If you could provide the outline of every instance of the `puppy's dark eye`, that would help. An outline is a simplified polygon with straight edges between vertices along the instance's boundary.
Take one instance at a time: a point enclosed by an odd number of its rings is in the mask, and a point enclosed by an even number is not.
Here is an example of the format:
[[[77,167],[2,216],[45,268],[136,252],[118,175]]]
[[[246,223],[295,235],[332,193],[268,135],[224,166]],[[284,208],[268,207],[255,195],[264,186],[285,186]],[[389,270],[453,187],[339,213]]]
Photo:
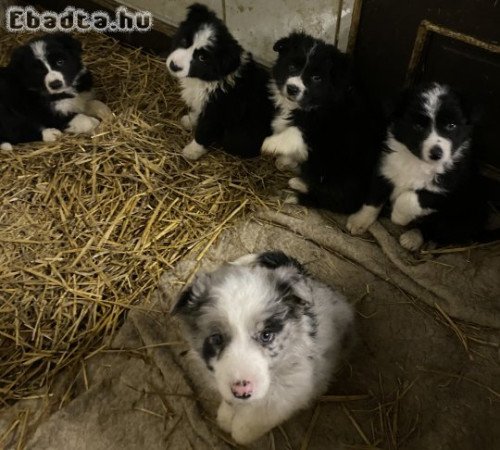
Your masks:
[[[297,70],[297,68],[294,64],[290,64],[288,68],[290,72],[293,72]]]
[[[207,58],[206,57],[204,54],[199,54],[198,56],[198,60],[201,62],[205,62]]]
[[[187,39],[186,38],[182,38],[179,42],[180,46],[185,47],[189,46],[188,45]]]
[[[322,77],[317,75],[312,76],[311,78],[314,83],[318,83],[322,81]]]
[[[451,122],[445,125],[445,129],[448,131],[453,131],[455,129],[457,125],[455,123]]]
[[[209,335],[208,342],[213,346],[214,346],[218,347],[222,345],[223,341],[223,336],[219,333],[215,333],[210,336]]]
[[[260,332],[258,336],[259,343],[260,342],[264,344],[267,344],[273,341],[275,337],[275,334],[272,332],[265,330],[261,332]]]
[[[60,59],[56,61],[56,66],[59,67],[63,66],[65,62],[63,59]]]
[[[424,125],[423,125],[420,123],[414,123],[413,126],[414,129],[420,131],[424,129]]]

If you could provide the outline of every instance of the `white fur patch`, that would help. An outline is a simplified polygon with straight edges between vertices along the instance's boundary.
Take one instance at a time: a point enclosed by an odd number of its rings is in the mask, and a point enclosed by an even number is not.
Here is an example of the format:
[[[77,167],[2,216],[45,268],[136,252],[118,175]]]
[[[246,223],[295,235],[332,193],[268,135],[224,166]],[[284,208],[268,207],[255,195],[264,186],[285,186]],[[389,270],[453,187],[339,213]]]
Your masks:
[[[65,131],[71,133],[77,134],[84,133],[90,133],[100,124],[99,120],[93,117],[88,116],[84,114],[77,114],[69,123]]]
[[[42,130],[42,140],[45,142],[53,142],[57,140],[62,134],[62,133],[59,129],[53,128],[47,128]]]
[[[194,50],[213,45],[215,38],[215,30],[208,24],[203,24],[200,28],[194,35],[193,42],[191,46],[187,48],[178,48],[171,53],[168,57],[166,63],[171,74],[176,77],[181,79],[187,77],[189,73]],[[171,62],[181,69],[177,71],[172,71],[170,67]]]
[[[364,204],[359,211],[349,216],[346,225],[347,229],[350,233],[354,235],[358,235],[362,234],[367,231],[370,226],[375,222],[382,208]]]
[[[415,192],[411,191],[404,192],[395,199],[392,206],[391,221],[396,224],[404,226],[408,224],[417,218],[430,214],[433,210],[429,208],[422,208],[419,203],[418,196]]]
[[[181,96],[186,104],[190,109],[190,117],[192,121],[196,123],[199,115],[203,110],[211,94],[219,87],[220,83],[216,81],[214,82],[209,82],[194,78],[185,78],[180,80],[181,88]]]
[[[390,180],[394,187],[391,198],[393,200],[399,196],[403,191],[412,190],[425,189],[434,192],[442,192],[441,188],[437,186],[435,181],[437,176],[445,171],[447,167],[444,163],[429,163],[417,157],[402,143],[395,139],[390,132],[386,144],[391,151],[384,154],[381,166],[381,172],[383,176]]]
[[[423,245],[424,241],[422,234],[419,230],[415,228],[408,231],[402,234],[399,239],[400,245],[404,248],[410,251],[415,251],[419,249]]]
[[[303,138],[302,133],[297,127],[292,126],[277,134],[268,137],[264,140],[261,151],[265,154],[276,156],[283,156],[294,160],[299,163],[308,159],[308,148]]]
[[[280,92],[274,80],[269,83],[269,88],[271,95],[273,101],[278,110],[278,112],[272,121],[272,125],[273,133],[277,134],[285,130],[290,124],[291,113],[299,106],[296,103],[291,101],[285,96]]]
[[[7,142],[2,142],[0,145],[0,149],[5,151],[9,151],[13,150],[13,147],[11,143]]]
[[[193,139],[188,145],[186,145],[182,151],[182,154],[186,159],[191,160],[196,160],[208,152],[206,148],[199,144]]]
[[[447,93],[447,88],[444,86],[437,83],[433,83],[433,87],[422,94],[423,101],[423,105],[425,110],[430,117],[434,119],[439,106],[441,96]]]
[[[46,88],[49,93],[56,93],[63,92],[67,87],[62,73],[58,71],[53,70],[47,60],[46,47],[46,43],[43,41],[37,41],[30,44],[30,46],[36,58],[40,60],[48,70],[48,73],[45,75],[44,82]],[[60,81],[62,84],[60,88],[54,89],[49,84],[54,81]]]
[[[288,79],[284,85],[283,90],[284,90],[283,95],[288,96],[287,93],[287,86],[292,86],[298,89],[298,93],[297,94],[293,99],[294,102],[299,102],[302,98],[305,92],[306,88],[300,76],[295,76],[288,78]]]

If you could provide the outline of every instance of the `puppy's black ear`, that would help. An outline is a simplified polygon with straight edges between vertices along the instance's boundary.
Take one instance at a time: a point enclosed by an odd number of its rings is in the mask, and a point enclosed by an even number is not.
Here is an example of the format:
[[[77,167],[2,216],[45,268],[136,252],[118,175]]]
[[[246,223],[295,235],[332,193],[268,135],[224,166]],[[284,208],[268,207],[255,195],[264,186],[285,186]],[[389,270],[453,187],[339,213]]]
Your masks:
[[[273,50],[276,52],[280,53],[280,54],[288,49],[290,41],[290,37],[284,37],[275,42],[273,46]]]
[[[16,69],[21,68],[24,62],[27,55],[29,55],[30,51],[28,46],[24,45],[15,49],[12,54],[11,57],[8,67],[12,69]]]
[[[221,47],[219,51],[219,55],[217,59],[219,62],[218,66],[219,76],[224,77],[237,70],[240,65],[241,54],[242,50],[238,43],[232,38],[225,46]]]
[[[263,266],[271,269],[275,269],[279,267],[286,266],[290,266],[295,268],[301,273],[305,274],[306,272],[303,266],[295,259],[287,255],[281,251],[268,251],[258,255],[258,263]]]
[[[194,282],[181,293],[175,305],[171,311],[171,315],[181,314],[188,315],[197,310],[205,303],[208,301],[207,292],[207,288],[209,276],[208,274],[201,274],[196,276]]]
[[[54,38],[55,38],[66,48],[72,52],[78,55],[81,55],[82,51],[82,47],[81,42],[71,36],[70,34],[60,32],[62,33],[58,33],[54,34]]]
[[[217,19],[216,14],[206,6],[202,4],[198,3],[194,3],[187,8],[188,13],[187,16],[187,20],[204,21],[210,20]]]
[[[332,47],[330,55],[330,64],[331,62],[330,76],[331,80],[334,85],[339,86],[350,83],[351,77],[351,60],[349,56]]]

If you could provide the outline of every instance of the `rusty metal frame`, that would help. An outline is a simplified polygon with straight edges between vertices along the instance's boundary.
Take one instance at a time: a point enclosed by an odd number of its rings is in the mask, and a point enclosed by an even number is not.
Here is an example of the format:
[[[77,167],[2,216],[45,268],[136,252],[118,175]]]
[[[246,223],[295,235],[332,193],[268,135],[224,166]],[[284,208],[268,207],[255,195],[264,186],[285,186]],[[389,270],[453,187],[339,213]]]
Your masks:
[[[494,53],[500,54],[500,45],[480,40],[472,36],[461,33],[433,23],[427,20],[423,20],[419,26],[412,53],[408,66],[406,76],[406,85],[410,84],[416,79],[416,72],[421,63],[430,38],[432,34],[436,34],[460,41],[465,43],[485,50]]]
[[[363,0],[354,0],[351,24],[349,31],[348,41],[347,48],[347,53],[352,54],[355,48],[358,32],[361,14]]]

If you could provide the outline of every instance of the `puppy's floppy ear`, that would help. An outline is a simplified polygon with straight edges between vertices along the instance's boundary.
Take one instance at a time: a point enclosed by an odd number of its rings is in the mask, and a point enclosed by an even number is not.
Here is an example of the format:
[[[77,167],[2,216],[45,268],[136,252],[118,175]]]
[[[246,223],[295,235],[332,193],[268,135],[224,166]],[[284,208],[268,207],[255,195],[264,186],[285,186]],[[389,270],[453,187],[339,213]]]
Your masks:
[[[280,53],[280,54],[288,49],[290,41],[290,37],[284,37],[275,42],[273,46],[273,50],[276,52]]]
[[[219,76],[224,76],[228,75],[236,70],[240,65],[241,54],[242,50],[238,43],[232,38],[229,42],[218,50],[218,57],[215,59],[219,62],[218,65]]]
[[[57,33],[53,35],[56,40],[61,43],[64,47],[78,55],[81,55],[82,51],[82,47],[81,42],[71,36],[70,34],[61,32],[62,33]]]
[[[26,56],[29,54],[30,50],[28,46],[27,45],[23,45],[23,46],[16,48],[12,53],[10,61],[8,65],[8,67],[12,69],[16,69],[21,67]]]
[[[194,3],[187,8],[188,13],[186,20],[207,21],[209,19],[217,19],[216,14],[206,6],[202,4],[198,3]]]
[[[202,273],[197,275],[193,283],[188,287],[182,291],[175,305],[171,311],[171,315],[183,314],[187,315],[199,309],[200,306],[209,300],[206,294],[209,280],[209,274]]]
[[[338,86],[350,83],[352,66],[350,57],[336,49],[337,48],[332,47],[330,53],[330,77],[333,84]]]

